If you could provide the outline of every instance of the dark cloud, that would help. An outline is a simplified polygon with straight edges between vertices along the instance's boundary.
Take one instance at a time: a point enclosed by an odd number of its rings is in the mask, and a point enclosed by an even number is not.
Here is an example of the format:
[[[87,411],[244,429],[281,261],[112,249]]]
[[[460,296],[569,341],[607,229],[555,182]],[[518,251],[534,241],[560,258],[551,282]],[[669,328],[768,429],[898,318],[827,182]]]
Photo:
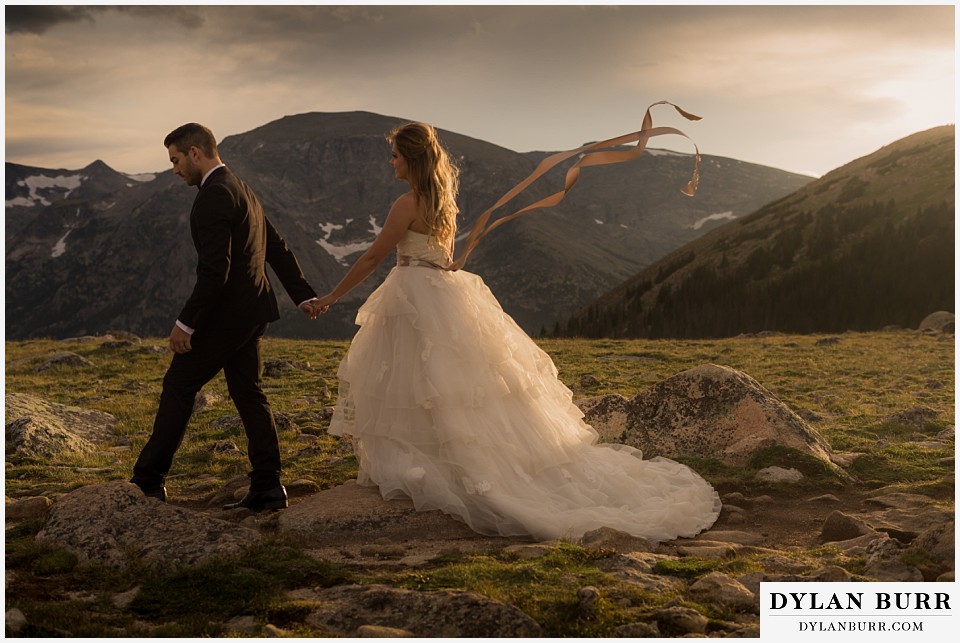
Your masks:
[[[204,17],[201,9],[193,7],[139,6],[120,6],[116,7],[98,6],[84,7],[9,5],[5,7],[5,25],[6,33],[24,33],[41,34],[60,24],[87,21],[93,22],[98,14],[102,14],[108,11],[116,11],[142,18],[172,20],[188,28],[197,28],[203,25]]]
[[[35,6],[21,5],[6,5],[5,10],[5,27],[6,33],[29,33],[40,34],[61,23],[78,22],[84,20],[93,21],[93,16],[90,7]]]

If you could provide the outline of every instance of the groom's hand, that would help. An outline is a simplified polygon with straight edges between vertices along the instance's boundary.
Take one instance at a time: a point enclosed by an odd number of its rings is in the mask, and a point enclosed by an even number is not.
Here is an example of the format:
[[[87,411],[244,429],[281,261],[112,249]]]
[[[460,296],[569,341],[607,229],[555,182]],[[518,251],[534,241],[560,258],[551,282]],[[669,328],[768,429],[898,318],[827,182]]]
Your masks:
[[[317,299],[313,298],[300,304],[299,308],[312,320],[316,319],[320,311],[316,307]]]
[[[192,347],[191,344],[191,335],[183,330],[177,325],[175,325],[172,330],[169,339],[169,345],[171,350],[175,353],[182,354],[190,351]]]

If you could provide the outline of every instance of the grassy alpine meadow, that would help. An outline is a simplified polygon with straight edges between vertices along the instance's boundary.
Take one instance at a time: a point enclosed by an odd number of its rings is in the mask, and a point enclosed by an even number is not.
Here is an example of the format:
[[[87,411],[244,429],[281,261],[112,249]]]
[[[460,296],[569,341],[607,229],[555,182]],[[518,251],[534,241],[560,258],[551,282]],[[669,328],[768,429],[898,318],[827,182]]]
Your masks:
[[[381,583],[414,590],[466,589],[512,604],[539,622],[546,636],[611,636],[616,628],[667,603],[696,606],[680,595],[645,591],[602,571],[596,564],[609,554],[561,542],[548,555],[526,561],[503,551],[449,554],[417,569],[342,566],[317,559],[296,542],[272,542],[273,546],[256,546],[238,558],[220,560],[166,574],[131,568],[121,572],[79,564],[72,554],[40,544],[34,538],[43,521],[35,520],[6,526],[7,603],[29,614],[25,636],[217,636],[231,633],[224,624],[235,616],[250,615],[300,636],[316,635],[304,621],[312,606],[285,596],[290,589],[352,583]],[[793,409],[817,414],[811,425],[839,452],[862,452],[845,482],[825,473],[797,491],[776,488],[786,495],[851,485],[867,490],[883,487],[927,495],[952,505],[955,472],[943,462],[953,456],[953,442],[939,449],[927,442],[954,422],[954,336],[901,331],[823,335],[778,334],[706,340],[536,340],[556,363],[560,378],[578,398],[616,393],[628,398],[678,373],[709,362],[746,372]],[[5,342],[6,393],[26,393],[52,402],[104,411],[117,417],[116,439],[93,452],[7,464],[4,483],[7,500],[42,495],[53,498],[81,486],[129,479],[135,459],[150,432],[163,377],[170,359],[162,338],[124,346],[43,340]],[[277,414],[286,481],[309,479],[322,491],[356,477],[357,463],[348,444],[325,433],[337,388],[336,369],[350,344],[343,341],[266,338],[263,353],[275,372],[264,377],[265,390]],[[248,470],[247,458],[212,446],[230,440],[244,451],[245,441],[221,374],[206,386],[207,402],[193,417],[166,484],[171,497],[189,506]],[[706,462],[688,462],[722,493],[756,494],[755,469],[773,464],[790,467],[795,455],[771,450],[747,467],[729,468]],[[764,569],[763,556],[746,555],[722,561],[691,558],[660,564],[654,572],[690,580],[714,571],[742,573]],[[784,556],[844,567],[855,575],[864,559],[844,555],[828,546],[785,552]],[[920,429],[887,422],[888,415],[920,406],[934,409],[939,414]],[[587,618],[577,610],[576,587],[592,584],[602,592],[596,611]],[[38,369],[50,356],[67,351],[84,356],[92,365]],[[121,609],[110,597],[139,586],[134,601]],[[731,616],[701,605],[714,628]],[[252,589],[240,596],[230,592],[236,578]],[[12,573],[17,596],[10,594]]]

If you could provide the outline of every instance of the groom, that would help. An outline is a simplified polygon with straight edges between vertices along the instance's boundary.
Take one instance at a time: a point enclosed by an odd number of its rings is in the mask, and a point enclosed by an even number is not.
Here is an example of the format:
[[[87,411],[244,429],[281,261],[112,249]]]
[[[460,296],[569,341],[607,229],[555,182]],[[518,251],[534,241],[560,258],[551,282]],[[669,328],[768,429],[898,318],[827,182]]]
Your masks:
[[[297,259],[265,215],[256,195],[221,162],[211,130],[194,122],[177,128],[163,140],[175,173],[188,185],[200,188],[190,214],[191,233],[198,256],[196,283],[170,334],[169,345],[174,354],[164,380],[152,435],[137,459],[132,480],[147,496],[166,501],[165,479],[182,439],[199,390],[222,370],[246,432],[251,466],[249,493],[238,502],[225,505],[224,509],[243,507],[255,511],[287,507],[287,495],[280,481],[281,468],[278,437],[272,410],[261,387],[261,340],[270,322],[279,319],[278,304],[264,268],[268,262],[295,303],[311,318],[317,318],[311,303],[317,296],[305,279]]]

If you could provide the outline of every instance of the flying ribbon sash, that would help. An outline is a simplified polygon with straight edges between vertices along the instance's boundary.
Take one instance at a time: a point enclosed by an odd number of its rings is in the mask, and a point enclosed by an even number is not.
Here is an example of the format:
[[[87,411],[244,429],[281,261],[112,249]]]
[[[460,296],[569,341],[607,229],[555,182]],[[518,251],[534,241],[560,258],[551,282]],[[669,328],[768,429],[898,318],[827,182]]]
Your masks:
[[[653,127],[650,111],[654,106],[664,104],[671,105],[676,111],[689,120],[696,121],[702,119],[667,101],[657,101],[647,108],[640,131],[585,145],[575,149],[556,153],[542,160],[534,172],[507,192],[492,206],[479,216],[469,234],[460,257],[450,265],[449,270],[460,270],[470,254],[482,238],[501,225],[521,215],[536,209],[557,205],[576,184],[582,167],[612,164],[633,160],[643,153],[650,138],[667,134],[676,134],[693,141],[684,132],[672,127]],[[493,212],[511,200],[536,180],[560,163],[578,154],[581,155],[578,161],[567,170],[564,189],[488,224]],[[696,153],[695,164],[691,179],[681,192],[691,197],[695,195],[698,183],[701,159],[699,150],[694,141]],[[636,146],[629,150],[594,151],[626,144],[636,140]]]

